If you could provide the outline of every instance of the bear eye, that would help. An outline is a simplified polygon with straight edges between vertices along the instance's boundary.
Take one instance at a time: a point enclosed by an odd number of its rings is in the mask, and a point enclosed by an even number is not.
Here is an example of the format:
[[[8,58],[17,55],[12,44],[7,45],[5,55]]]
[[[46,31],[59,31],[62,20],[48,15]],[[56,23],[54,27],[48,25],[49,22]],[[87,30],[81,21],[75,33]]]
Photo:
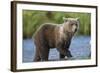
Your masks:
[[[71,26],[75,25],[73,24],[72,22]]]

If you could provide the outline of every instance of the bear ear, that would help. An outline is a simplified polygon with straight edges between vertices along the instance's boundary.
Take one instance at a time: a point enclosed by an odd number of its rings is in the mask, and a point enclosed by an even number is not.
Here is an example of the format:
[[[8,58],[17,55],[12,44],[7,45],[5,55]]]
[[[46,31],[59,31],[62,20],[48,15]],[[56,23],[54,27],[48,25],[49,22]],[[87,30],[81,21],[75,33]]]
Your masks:
[[[64,17],[63,16],[63,21],[66,22],[68,21],[68,18]]]

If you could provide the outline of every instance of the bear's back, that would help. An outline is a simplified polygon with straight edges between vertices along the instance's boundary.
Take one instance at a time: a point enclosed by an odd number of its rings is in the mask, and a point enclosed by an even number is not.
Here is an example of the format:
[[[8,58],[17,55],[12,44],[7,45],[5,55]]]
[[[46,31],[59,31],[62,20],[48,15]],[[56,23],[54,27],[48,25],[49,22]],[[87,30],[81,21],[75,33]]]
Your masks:
[[[34,35],[34,39],[40,41],[41,42],[42,41],[49,44],[47,45],[50,47],[54,47],[55,45],[55,40],[54,42],[55,38],[55,28],[57,28],[57,27],[56,23],[55,25],[51,23],[46,23],[41,26],[40,27],[36,32]]]

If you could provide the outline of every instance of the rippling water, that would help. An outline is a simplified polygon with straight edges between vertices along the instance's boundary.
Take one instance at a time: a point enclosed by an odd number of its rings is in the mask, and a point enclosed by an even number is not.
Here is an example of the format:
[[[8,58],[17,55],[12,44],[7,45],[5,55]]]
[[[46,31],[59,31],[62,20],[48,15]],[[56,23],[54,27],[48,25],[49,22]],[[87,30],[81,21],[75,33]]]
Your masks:
[[[70,58],[75,60],[80,59],[86,59],[90,58],[91,49],[89,48],[91,47],[90,42],[91,39],[90,36],[78,36],[73,38],[70,46],[70,50],[73,56],[73,58]],[[34,41],[31,39],[24,39],[23,42],[23,62],[33,62],[34,57],[35,53],[35,48]],[[49,60],[59,60],[59,53],[56,49],[55,47],[54,49],[50,49],[49,58]]]

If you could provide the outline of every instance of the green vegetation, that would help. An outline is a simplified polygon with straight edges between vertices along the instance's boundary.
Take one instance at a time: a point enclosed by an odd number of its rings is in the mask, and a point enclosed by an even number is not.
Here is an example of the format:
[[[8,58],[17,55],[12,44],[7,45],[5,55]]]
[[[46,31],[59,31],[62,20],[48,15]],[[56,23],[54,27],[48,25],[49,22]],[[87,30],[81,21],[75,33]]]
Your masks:
[[[67,17],[79,18],[80,22],[79,30],[77,34],[80,35],[91,35],[91,14],[89,13],[82,13],[68,12],[57,12],[43,11],[37,11],[27,10],[23,10],[23,38],[31,38],[34,33],[38,28],[38,27],[44,23],[58,23],[59,24],[63,22],[62,17],[66,17],[69,18]]]

